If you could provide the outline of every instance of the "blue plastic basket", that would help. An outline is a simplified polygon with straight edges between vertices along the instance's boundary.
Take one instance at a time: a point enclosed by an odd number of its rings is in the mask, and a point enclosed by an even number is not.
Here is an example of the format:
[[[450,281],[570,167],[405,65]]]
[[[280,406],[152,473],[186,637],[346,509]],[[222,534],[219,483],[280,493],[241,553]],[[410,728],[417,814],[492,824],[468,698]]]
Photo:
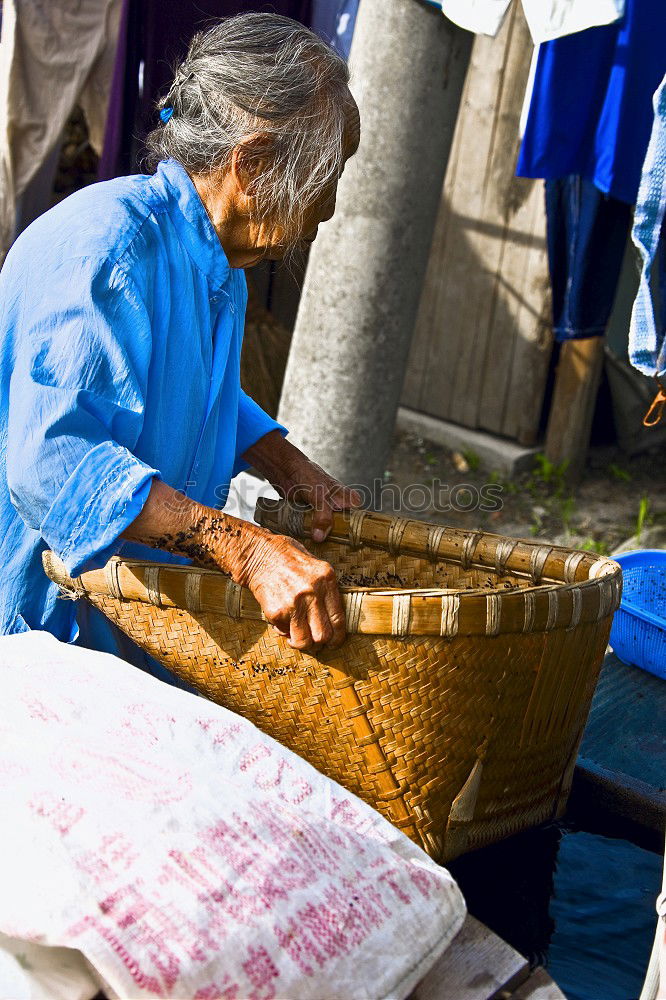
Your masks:
[[[609,641],[616,655],[625,663],[637,666],[666,680],[666,550],[640,550],[613,556],[623,569],[623,589],[621,605],[615,615]]]

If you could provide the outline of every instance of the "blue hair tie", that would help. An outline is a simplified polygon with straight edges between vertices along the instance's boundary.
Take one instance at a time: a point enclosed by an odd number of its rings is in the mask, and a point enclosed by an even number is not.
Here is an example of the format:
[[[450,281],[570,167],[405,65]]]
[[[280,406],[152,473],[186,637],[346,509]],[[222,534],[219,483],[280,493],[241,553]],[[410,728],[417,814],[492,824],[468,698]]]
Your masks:
[[[165,107],[160,110],[159,116],[162,122],[165,124],[170,120],[174,112],[173,107]]]

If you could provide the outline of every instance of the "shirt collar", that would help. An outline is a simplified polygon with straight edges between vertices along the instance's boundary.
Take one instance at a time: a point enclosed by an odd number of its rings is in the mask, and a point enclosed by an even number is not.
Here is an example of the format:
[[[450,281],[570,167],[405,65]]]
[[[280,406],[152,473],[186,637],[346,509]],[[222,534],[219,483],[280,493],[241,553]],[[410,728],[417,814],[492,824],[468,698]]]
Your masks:
[[[167,202],[169,214],[181,240],[194,262],[206,275],[211,286],[220,289],[226,282],[230,273],[230,267],[221,244],[201,199],[192,181],[184,167],[174,159],[160,162],[152,184]]]

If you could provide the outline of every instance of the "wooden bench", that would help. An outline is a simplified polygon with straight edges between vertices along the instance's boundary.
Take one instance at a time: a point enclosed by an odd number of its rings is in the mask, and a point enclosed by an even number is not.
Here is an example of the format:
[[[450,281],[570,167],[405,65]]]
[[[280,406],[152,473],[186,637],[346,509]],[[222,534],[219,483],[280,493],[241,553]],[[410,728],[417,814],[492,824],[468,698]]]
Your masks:
[[[505,942],[473,917],[468,916],[460,931],[444,954],[430,970],[411,995],[410,1000],[567,1000],[543,967],[530,972],[527,960]]]

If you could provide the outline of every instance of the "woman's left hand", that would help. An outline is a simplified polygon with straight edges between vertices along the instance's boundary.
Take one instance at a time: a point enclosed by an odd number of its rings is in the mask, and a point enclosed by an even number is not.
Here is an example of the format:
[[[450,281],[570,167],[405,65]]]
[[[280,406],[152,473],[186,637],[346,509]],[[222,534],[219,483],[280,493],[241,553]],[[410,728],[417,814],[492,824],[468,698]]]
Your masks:
[[[343,484],[327,473],[318,465],[303,455],[301,460],[285,474],[281,482],[272,483],[287,499],[307,504],[313,508],[312,537],[315,542],[324,541],[332,526],[333,512],[362,506],[363,499],[359,492]]]
[[[333,512],[362,506],[363,498],[359,492],[343,484],[326,472],[286,439],[276,430],[265,435],[243,455],[277,490],[288,501],[305,503],[313,507],[312,537],[315,542],[322,542],[331,530]]]

